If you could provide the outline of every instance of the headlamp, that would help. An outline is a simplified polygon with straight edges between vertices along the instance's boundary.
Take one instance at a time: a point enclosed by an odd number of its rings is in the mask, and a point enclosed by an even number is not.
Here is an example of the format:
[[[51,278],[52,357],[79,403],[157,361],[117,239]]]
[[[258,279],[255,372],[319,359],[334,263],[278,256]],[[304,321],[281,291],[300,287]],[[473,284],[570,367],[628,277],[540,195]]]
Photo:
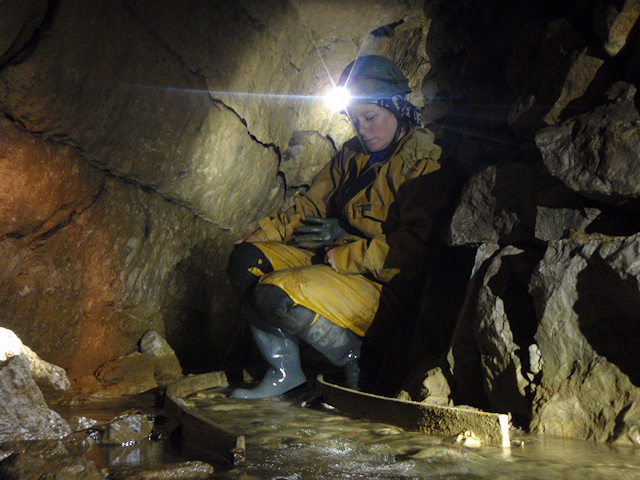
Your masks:
[[[334,111],[340,111],[345,110],[351,98],[349,91],[344,87],[336,87],[330,92],[325,97],[327,105]]]

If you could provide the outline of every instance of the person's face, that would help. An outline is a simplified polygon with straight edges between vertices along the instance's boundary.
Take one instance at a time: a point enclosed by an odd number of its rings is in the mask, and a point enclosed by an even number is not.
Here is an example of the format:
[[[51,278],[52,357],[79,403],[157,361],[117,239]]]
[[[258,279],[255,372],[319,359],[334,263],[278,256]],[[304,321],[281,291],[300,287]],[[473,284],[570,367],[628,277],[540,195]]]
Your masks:
[[[395,116],[390,110],[371,104],[363,104],[349,108],[348,113],[354,127],[357,131],[361,140],[369,152],[377,152],[383,150],[392,143],[396,134],[398,122]]]

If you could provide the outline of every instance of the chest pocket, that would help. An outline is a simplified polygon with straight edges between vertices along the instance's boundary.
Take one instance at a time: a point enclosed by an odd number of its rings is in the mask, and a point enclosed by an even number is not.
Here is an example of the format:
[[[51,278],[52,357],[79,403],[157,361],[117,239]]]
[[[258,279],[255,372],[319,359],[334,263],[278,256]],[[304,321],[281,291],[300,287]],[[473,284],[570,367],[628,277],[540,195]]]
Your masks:
[[[349,223],[361,232],[368,237],[382,233],[382,224],[386,218],[387,212],[387,206],[377,202],[371,203],[371,202],[364,203],[363,200],[366,202],[366,198],[357,198],[357,196],[347,208],[347,214],[349,218]]]
[[[378,203],[369,203],[365,204],[360,204],[354,205],[354,209],[357,213],[357,218],[367,218],[374,221],[383,222],[386,218],[387,212],[387,208],[385,205]]]

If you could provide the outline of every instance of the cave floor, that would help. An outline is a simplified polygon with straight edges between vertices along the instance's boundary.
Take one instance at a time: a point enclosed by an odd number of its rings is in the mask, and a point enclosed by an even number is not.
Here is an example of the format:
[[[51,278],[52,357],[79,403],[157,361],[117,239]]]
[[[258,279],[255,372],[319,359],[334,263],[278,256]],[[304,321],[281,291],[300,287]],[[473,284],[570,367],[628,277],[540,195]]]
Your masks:
[[[551,478],[580,479],[618,479],[640,478],[640,448],[531,435],[516,431],[512,432],[513,446],[509,448],[490,446],[471,447],[457,443],[455,438],[427,435],[372,421],[348,418],[307,391],[300,391],[277,398],[258,400],[237,400],[227,397],[229,387],[222,386],[196,392],[187,399],[209,420],[230,431],[243,433],[246,441],[246,461],[232,469],[216,474],[219,479],[278,478],[414,479],[419,478],[442,479],[547,479]]]

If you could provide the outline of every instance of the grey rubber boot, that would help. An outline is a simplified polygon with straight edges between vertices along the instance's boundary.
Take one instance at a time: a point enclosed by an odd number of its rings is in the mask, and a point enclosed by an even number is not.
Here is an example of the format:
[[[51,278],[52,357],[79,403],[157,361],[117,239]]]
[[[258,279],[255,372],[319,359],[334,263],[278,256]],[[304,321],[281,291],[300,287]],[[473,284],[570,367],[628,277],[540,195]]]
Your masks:
[[[252,389],[237,389],[232,392],[231,398],[255,399],[279,396],[296,387],[306,382],[306,378],[301,368],[298,343],[296,338],[278,329],[272,334],[251,326],[252,332],[260,353],[269,362],[270,367],[258,386]]]
[[[319,316],[306,330],[297,336],[303,340],[325,356],[332,363],[339,367],[343,367],[345,372],[346,386],[351,389],[358,390],[358,381],[360,373],[360,369],[358,363],[362,343],[362,339],[353,332],[334,323],[322,316]]]

